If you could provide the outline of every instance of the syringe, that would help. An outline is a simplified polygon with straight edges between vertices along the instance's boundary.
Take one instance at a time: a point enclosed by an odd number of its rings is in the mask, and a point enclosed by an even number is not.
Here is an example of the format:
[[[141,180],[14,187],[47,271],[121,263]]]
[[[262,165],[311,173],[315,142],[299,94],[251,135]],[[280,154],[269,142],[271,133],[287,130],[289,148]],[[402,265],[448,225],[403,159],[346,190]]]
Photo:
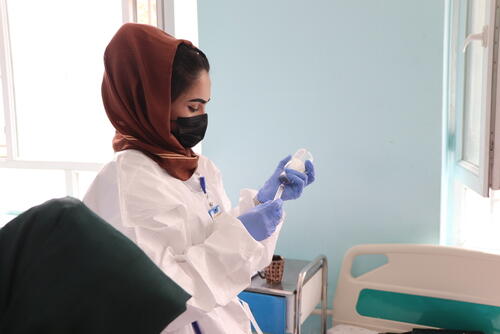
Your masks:
[[[311,153],[304,148],[297,150],[290,160],[285,166],[285,168],[293,169],[302,173],[306,172],[305,171],[305,162],[308,160],[313,161],[313,157]],[[281,198],[285,187],[285,185],[288,181],[284,170],[279,177],[281,183],[277,190],[274,200]]]

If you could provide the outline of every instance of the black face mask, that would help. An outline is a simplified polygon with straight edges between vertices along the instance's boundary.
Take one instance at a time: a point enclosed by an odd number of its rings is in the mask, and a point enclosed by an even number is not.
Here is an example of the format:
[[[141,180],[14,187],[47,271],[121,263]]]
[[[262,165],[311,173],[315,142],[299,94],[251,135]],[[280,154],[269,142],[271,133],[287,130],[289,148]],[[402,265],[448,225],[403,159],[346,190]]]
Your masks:
[[[208,122],[208,116],[206,113],[197,116],[189,117],[178,117],[175,121],[177,126],[175,131],[171,132],[184,147],[189,148],[193,147],[203,139],[207,128]]]

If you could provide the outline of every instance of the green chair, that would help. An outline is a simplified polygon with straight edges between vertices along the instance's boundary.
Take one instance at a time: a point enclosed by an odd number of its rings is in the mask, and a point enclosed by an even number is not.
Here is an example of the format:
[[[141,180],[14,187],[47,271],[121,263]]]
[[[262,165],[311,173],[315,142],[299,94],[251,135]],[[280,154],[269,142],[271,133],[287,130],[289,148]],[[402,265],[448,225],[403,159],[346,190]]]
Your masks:
[[[55,199],[30,209],[11,221],[0,230],[0,334],[49,333],[54,334],[83,333],[160,333],[168,324],[185,310],[185,303],[191,297],[161,271],[135,244],[87,208],[81,201],[69,197],[61,199]]]

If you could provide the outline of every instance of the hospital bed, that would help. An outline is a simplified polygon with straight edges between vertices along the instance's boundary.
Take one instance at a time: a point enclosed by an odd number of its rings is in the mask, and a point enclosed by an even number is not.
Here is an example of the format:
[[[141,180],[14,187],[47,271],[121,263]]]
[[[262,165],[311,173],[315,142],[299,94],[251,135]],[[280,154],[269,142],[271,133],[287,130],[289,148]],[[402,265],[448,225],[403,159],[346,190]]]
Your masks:
[[[341,268],[333,305],[333,326],[328,332],[329,334],[352,333],[363,334],[387,332],[405,332],[414,328],[427,327],[482,331],[486,334],[500,333],[500,255],[491,254],[447,246],[394,244],[383,244],[379,245],[361,245],[351,248],[346,254]],[[357,257],[373,257],[377,254],[387,257],[385,263],[356,277],[352,273],[353,263]]]

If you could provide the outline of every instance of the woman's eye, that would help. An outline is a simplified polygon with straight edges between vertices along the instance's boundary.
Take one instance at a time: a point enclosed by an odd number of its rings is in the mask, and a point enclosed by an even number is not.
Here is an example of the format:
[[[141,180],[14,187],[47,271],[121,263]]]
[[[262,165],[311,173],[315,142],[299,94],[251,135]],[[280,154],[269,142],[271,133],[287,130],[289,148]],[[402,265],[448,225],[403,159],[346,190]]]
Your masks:
[[[192,112],[197,112],[199,109],[196,108],[191,106],[188,106],[189,110]]]

